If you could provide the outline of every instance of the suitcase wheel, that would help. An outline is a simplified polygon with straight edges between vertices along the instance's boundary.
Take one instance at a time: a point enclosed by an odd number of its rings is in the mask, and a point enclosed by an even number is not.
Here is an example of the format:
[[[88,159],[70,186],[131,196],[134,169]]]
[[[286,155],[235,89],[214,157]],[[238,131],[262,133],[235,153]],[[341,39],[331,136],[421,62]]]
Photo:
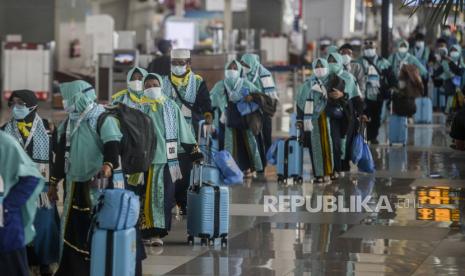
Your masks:
[[[194,242],[194,237],[190,235],[187,237],[187,241],[188,245],[192,244],[193,246]]]
[[[223,237],[221,240],[221,246],[223,247],[227,247],[227,245],[228,241],[226,237]]]
[[[278,184],[284,185],[282,184],[287,184],[287,179],[281,176],[279,176],[278,179]]]
[[[304,184],[303,183],[303,178],[301,177],[295,177],[294,179],[294,183],[296,183],[300,185]]]
[[[203,245],[207,246],[208,244],[208,239],[206,238],[201,238],[201,246],[205,246]]]

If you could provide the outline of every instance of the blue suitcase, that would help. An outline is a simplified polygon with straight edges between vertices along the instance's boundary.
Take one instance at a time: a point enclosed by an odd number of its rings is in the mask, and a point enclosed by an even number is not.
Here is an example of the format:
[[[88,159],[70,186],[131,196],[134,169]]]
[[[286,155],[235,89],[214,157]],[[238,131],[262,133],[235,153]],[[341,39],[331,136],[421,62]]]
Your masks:
[[[206,184],[203,180],[203,165],[195,164],[191,174],[191,184],[188,191],[187,198],[187,223],[188,243],[194,244],[194,238],[197,237],[201,238],[201,245],[207,245],[207,242],[213,243],[215,238],[221,238],[221,246],[227,246],[227,237],[229,230],[229,188],[222,186],[214,186]]]
[[[432,102],[430,98],[426,97],[421,97],[423,98],[418,98],[415,100],[416,108],[416,112],[414,116],[414,119],[415,123],[420,124],[431,124],[433,119],[433,111]]]
[[[401,116],[396,115],[392,114],[389,119],[389,141],[390,145],[395,144],[401,144],[406,147],[408,136],[408,122],[407,117]]]
[[[303,184],[302,170],[303,172],[303,148],[301,144],[296,137],[291,137],[278,143],[277,165],[276,166],[278,178],[278,183],[287,183],[287,178],[293,178],[295,184],[296,183]]]
[[[135,228],[130,228],[128,229],[115,231],[111,230],[96,229],[92,236],[91,255],[91,276],[100,276],[104,275],[109,276],[130,276],[135,275],[136,259],[136,233]]]

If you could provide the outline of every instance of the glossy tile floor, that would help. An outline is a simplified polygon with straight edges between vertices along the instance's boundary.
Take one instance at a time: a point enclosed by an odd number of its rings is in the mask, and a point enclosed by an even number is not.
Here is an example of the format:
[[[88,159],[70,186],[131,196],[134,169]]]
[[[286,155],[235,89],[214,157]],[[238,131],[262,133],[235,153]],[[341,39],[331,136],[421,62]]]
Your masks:
[[[409,125],[409,145],[405,147],[396,146],[390,147],[386,144],[386,127],[382,128],[380,135],[381,144],[372,148],[377,170],[374,175],[359,174],[355,169],[340,179],[326,184],[312,184],[310,177],[310,167],[308,153],[305,158],[305,182],[301,185],[278,185],[273,167],[267,168],[266,174],[240,186],[231,188],[230,230],[228,247],[223,248],[218,244],[209,247],[203,246],[197,241],[194,247],[186,244],[186,221],[177,218],[163,248],[146,247],[149,256],[143,263],[144,275],[373,275],[465,275],[465,154],[449,149],[450,140],[443,125],[444,117],[435,113],[435,125]],[[370,207],[384,195],[394,207],[394,211],[339,213],[311,213],[301,208],[292,213],[278,213],[264,212],[264,195],[342,195],[346,199],[351,195],[371,195]],[[283,105],[274,123],[276,136],[285,135],[289,119],[284,110],[290,106]],[[54,120],[62,118],[63,114],[42,107],[41,114]],[[4,110],[0,115],[0,121],[4,122],[6,118]]]

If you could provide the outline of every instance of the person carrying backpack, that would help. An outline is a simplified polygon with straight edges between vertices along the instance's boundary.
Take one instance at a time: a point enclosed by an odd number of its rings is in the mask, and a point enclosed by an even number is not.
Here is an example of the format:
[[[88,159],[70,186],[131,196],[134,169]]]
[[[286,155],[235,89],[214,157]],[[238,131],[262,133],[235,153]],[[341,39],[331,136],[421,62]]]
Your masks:
[[[64,178],[64,205],[61,223],[60,250],[60,261],[59,268],[55,275],[75,276],[90,275],[89,253],[90,243],[88,236],[91,220],[91,211],[97,200],[97,188],[91,185],[92,181],[100,177],[110,178],[113,170],[119,167],[121,133],[116,119],[110,116],[105,119],[100,129],[97,130],[98,117],[105,111],[103,106],[96,103],[96,94],[94,88],[88,83],[81,80],[60,84],[64,108],[68,114],[67,118],[60,124],[55,133],[54,152],[55,157],[50,186],[49,196],[50,200],[57,200],[57,184]]]
[[[365,93],[364,97],[365,101],[365,105],[364,118],[367,123],[367,140],[371,142],[371,144],[378,144],[377,135],[378,137],[379,130],[381,123],[381,112],[385,95],[394,81],[392,76],[390,63],[385,59],[377,55],[376,50],[376,43],[372,40],[367,40],[364,44],[363,54],[361,58],[359,58],[357,62],[362,65],[365,73]]]
[[[189,153],[190,161],[194,162],[203,158],[202,154],[199,150],[194,136],[189,125],[175,102],[162,93],[163,85],[162,77],[154,73],[150,73],[143,79],[144,87],[144,94],[143,99],[144,105],[143,110],[151,119],[154,126],[154,133],[157,141],[155,155],[148,171],[145,176],[145,191],[142,201],[141,228],[143,237],[150,245],[159,246],[163,246],[162,238],[167,235],[170,230],[172,213],[171,211],[175,204],[175,182],[179,180],[183,177],[180,167],[178,157],[179,149],[182,147],[186,153]]]

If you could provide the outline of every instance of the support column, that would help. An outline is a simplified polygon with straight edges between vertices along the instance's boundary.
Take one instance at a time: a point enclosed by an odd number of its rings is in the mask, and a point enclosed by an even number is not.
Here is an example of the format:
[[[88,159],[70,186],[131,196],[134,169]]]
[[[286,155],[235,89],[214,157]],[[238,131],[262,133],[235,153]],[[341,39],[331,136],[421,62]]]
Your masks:
[[[176,0],[175,5],[175,16],[178,17],[184,17],[185,9],[185,0]]]
[[[393,7],[392,0],[383,0],[382,2],[381,13],[381,21],[382,19],[381,26],[381,55],[386,59],[389,55],[389,51],[391,43],[392,38],[393,16]]]
[[[230,36],[232,29],[232,0],[224,0],[224,35],[223,33],[224,41],[224,49],[226,53],[229,53],[230,47]]]

